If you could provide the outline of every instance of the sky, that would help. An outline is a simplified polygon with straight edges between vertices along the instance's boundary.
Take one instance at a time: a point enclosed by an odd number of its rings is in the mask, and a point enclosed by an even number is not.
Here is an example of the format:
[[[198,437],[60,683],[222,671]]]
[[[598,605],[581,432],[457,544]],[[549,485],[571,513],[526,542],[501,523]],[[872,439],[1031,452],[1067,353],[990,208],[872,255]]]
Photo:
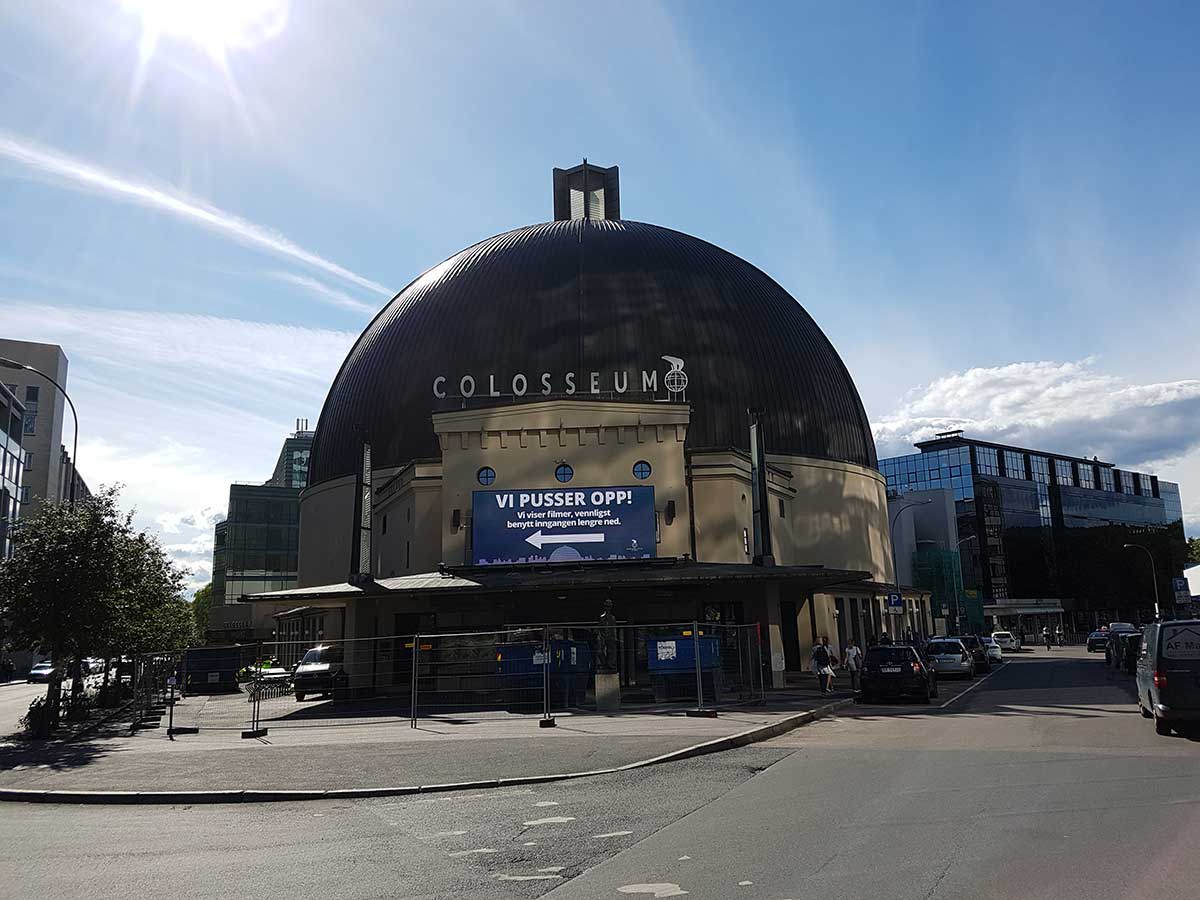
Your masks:
[[[202,585],[211,576],[211,525],[224,511],[231,481],[264,481],[297,417],[316,423],[326,391],[345,354],[375,312],[419,273],[483,237],[552,217],[550,169],[589,161],[621,167],[623,216],[691,232],[748,259],[781,283],[816,319],[845,360],[872,420],[881,457],[910,451],[912,442],[958,426],[970,436],[1102,459],[1181,482],[1188,533],[1200,535],[1200,202],[1194,162],[1200,158],[1200,6],[1163,3],[959,3],[447,2],[276,0],[9,0],[0,6],[0,336],[62,344],[70,360],[69,386],[80,414],[79,468],[91,485],[122,483],[124,499]]]

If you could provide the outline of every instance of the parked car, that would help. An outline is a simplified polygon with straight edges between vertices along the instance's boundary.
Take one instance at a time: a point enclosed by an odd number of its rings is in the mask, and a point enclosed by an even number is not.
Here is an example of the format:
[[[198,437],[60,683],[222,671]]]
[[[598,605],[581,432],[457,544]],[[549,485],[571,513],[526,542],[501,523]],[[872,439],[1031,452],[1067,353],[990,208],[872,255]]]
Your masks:
[[[973,635],[964,635],[959,638],[967,649],[975,657],[976,671],[981,670],[987,673],[991,668],[991,662],[988,656],[986,648],[979,636]]]
[[[1090,653],[1104,648],[1108,640],[1108,634],[1107,630],[1099,630],[1089,633],[1087,640],[1087,651]]]
[[[885,698],[915,697],[918,702],[925,703],[938,696],[937,675],[912,645],[884,645],[869,648],[864,657],[859,702],[870,702]]]
[[[1120,670],[1126,657],[1128,640],[1132,636],[1139,633],[1135,631],[1130,631],[1119,630],[1110,632],[1110,636],[1105,648],[1106,663],[1115,669]]]
[[[1009,631],[998,631],[993,633],[992,637],[1001,649],[1005,651],[1012,652],[1019,650],[1021,645],[1020,640]]]
[[[58,669],[57,670],[49,660],[35,663],[28,674],[27,679],[27,683],[48,683],[56,677],[60,677]]]
[[[959,638],[933,638],[926,647],[926,657],[930,666],[938,676],[959,675],[974,679],[976,672],[976,664],[974,656]]]
[[[1130,623],[1114,622],[1109,624],[1108,629],[1108,637],[1105,643],[1105,661],[1109,666],[1117,667],[1118,663],[1114,654],[1118,651],[1117,642],[1121,634],[1127,634],[1136,632],[1138,630]]]
[[[1113,651],[1110,655],[1111,664],[1114,669],[1132,674],[1136,663],[1136,655],[1140,648],[1141,632],[1114,632],[1112,640]]]
[[[296,667],[292,675],[293,691],[297,702],[303,701],[309,694],[320,694],[331,696],[335,691],[348,685],[349,677],[343,667],[343,647],[320,645],[308,650]]]
[[[1185,724],[1200,722],[1200,619],[1158,622],[1146,626],[1136,668],[1136,682],[1139,708],[1143,716],[1154,719],[1156,733],[1165,735]]]
[[[1128,634],[1122,638],[1123,648],[1121,659],[1120,670],[1131,675],[1135,674],[1143,637],[1142,633]]]
[[[993,638],[989,636],[982,636],[980,639],[986,650],[989,662],[1003,662],[1003,655],[1002,650],[997,641]]]

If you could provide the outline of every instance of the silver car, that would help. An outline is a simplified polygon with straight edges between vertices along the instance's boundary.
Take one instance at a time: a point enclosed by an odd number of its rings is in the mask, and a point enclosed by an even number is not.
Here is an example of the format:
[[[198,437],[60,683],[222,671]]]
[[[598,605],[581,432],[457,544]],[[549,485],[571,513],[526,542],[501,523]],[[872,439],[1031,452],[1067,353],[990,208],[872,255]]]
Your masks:
[[[926,648],[926,654],[929,665],[939,677],[958,675],[974,679],[976,670],[974,656],[958,638],[935,638],[930,641]]]
[[[992,662],[1003,662],[1003,656],[1002,649],[999,643],[995,638],[983,635],[980,639],[986,649],[988,658]]]

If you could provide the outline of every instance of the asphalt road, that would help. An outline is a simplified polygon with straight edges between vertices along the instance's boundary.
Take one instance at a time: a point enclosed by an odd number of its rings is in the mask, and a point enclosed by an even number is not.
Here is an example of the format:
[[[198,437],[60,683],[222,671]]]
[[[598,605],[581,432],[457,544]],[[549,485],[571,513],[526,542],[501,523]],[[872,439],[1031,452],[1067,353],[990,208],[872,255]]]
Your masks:
[[[122,807],[0,806],[0,882],[12,896],[138,898],[163,893],[192,899],[270,894],[290,898],[580,898],[678,896],[751,900],[1053,896],[1057,899],[1194,898],[1200,878],[1200,857],[1193,851],[1200,828],[1200,742],[1158,735],[1136,712],[1128,680],[1078,651],[1057,650],[1012,661],[948,705],[863,707],[744,750],[614,776],[518,789],[365,801],[241,806]]]

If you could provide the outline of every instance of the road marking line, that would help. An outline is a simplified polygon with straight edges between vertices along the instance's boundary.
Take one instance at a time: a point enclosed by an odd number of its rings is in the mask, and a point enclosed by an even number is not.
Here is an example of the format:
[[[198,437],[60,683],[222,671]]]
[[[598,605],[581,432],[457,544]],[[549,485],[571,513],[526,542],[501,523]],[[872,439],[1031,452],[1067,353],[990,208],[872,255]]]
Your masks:
[[[993,668],[990,672],[982,678],[976,681],[959,694],[941,704],[936,708],[941,709],[945,708],[978,687],[991,677],[1002,670],[999,668]]]
[[[527,827],[549,824],[563,824],[571,821],[575,821],[575,817],[570,817],[556,816],[554,817],[548,817],[524,822],[523,825]]]
[[[633,833],[630,831],[617,831],[613,832],[593,835],[593,839],[611,838],[615,837],[626,836]]]

